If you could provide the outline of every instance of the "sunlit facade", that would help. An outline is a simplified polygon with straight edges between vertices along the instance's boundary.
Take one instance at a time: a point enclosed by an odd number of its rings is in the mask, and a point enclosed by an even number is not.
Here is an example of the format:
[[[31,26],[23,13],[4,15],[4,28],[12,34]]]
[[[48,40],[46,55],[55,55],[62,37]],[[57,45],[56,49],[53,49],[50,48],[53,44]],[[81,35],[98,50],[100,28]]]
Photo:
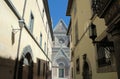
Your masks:
[[[53,34],[52,29],[51,18],[49,13],[49,9],[47,0],[1,0],[0,3],[0,25],[1,23],[0,36],[1,36],[0,41],[0,79],[44,79],[48,78],[51,79],[51,66],[52,60],[51,62],[52,46]]]

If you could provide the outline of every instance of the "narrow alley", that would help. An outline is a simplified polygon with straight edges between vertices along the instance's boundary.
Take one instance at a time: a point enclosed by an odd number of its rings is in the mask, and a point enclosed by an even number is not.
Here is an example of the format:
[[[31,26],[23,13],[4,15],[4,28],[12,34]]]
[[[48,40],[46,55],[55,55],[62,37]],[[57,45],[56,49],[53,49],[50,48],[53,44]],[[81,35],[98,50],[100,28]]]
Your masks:
[[[120,0],[0,0],[0,38],[0,79],[120,79]]]

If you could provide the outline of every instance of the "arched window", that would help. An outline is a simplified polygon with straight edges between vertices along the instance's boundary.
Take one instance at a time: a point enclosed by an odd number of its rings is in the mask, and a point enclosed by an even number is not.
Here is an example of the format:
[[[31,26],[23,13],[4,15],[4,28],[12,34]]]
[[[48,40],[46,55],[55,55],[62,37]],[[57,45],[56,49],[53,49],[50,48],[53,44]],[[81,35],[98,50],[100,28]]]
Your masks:
[[[60,78],[64,78],[64,65],[65,64],[61,63],[59,65],[59,76]]]

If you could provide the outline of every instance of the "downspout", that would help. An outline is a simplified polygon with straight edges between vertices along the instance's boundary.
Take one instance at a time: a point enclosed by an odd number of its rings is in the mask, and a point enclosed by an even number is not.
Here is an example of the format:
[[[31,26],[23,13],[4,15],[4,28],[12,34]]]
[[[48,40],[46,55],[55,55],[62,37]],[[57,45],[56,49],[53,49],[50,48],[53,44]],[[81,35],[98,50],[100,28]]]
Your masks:
[[[19,22],[20,26],[19,24],[20,28],[20,30],[18,44],[17,53],[17,57],[15,62],[15,66],[14,69],[15,67],[14,72],[14,78],[12,79],[17,79],[18,73],[18,66],[19,62],[18,64],[19,60],[19,51],[20,53],[19,49],[20,51],[21,38],[22,33],[22,29],[25,23],[24,22],[24,17],[26,5],[27,0],[25,0],[23,10],[21,21],[20,19]],[[21,24],[22,22],[22,26]]]
[[[48,32],[49,34],[48,27],[46,27],[47,29],[46,31],[47,37],[46,49],[47,49],[46,53],[47,57],[46,55],[46,59],[45,72],[46,72],[45,79],[47,79],[48,76],[47,73],[48,75],[47,70],[48,68],[47,67],[48,63],[47,65],[48,61],[47,63],[48,51]]]
[[[48,40],[49,34],[49,30],[47,32],[47,57],[48,55]],[[48,78],[48,70],[46,70],[47,75],[46,73],[46,79]],[[48,65],[48,68],[45,69],[49,69],[49,65],[47,61],[47,63],[46,66],[47,64],[46,68]],[[46,28],[50,29],[48,27]]]

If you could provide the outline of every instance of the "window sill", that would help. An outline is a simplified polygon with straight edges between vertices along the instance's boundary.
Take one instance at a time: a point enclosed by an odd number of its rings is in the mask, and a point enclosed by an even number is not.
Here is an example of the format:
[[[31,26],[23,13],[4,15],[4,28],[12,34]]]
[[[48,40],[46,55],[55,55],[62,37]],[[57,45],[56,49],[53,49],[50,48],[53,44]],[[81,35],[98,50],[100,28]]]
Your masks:
[[[116,68],[115,65],[112,64],[112,65],[102,67],[98,67],[97,69],[97,73],[101,73],[112,72],[116,72]]]

